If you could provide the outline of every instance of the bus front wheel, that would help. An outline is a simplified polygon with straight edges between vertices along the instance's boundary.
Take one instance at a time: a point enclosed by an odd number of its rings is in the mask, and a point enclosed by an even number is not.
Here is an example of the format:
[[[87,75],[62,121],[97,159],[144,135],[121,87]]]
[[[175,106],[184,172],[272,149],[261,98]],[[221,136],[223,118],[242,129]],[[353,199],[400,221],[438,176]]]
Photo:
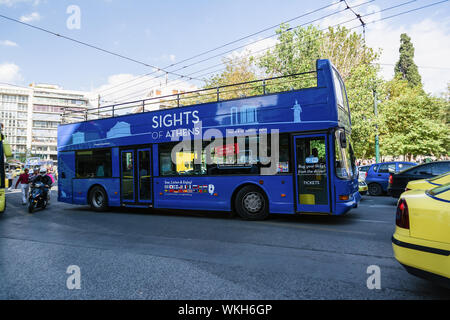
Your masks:
[[[261,220],[266,219],[269,213],[267,197],[261,189],[255,186],[244,186],[237,194],[235,200],[235,208],[240,217],[246,220]]]
[[[104,189],[100,186],[96,186],[92,188],[92,189],[89,193],[89,203],[91,207],[94,211],[101,212],[106,211],[108,208],[108,204],[107,195]]]

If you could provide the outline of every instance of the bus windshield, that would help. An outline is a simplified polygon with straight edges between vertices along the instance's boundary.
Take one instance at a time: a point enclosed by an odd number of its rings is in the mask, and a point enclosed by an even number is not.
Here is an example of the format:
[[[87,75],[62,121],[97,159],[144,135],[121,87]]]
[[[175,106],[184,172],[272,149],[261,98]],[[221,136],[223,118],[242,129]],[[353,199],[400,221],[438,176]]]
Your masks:
[[[356,177],[357,171],[355,164],[355,159],[350,136],[349,134],[345,134],[345,131],[341,129],[342,130],[336,130],[335,135],[335,142],[336,164],[336,174],[338,178],[345,179],[350,179]],[[346,135],[344,146],[342,144],[342,135]]]

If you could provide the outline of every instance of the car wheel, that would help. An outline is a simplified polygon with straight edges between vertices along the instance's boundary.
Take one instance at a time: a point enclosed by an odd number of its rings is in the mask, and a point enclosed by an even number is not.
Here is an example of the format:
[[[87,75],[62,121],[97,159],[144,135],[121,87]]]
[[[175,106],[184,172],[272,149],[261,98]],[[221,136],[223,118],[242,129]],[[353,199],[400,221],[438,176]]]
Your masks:
[[[239,191],[236,196],[235,202],[235,206],[236,210],[240,217],[246,220],[261,220],[266,219],[269,213],[268,206],[268,200],[266,196],[263,191],[259,188],[255,186],[246,186]]]
[[[369,194],[372,196],[380,196],[382,193],[382,189],[380,185],[376,183],[371,183],[373,184],[369,184],[368,189]]]
[[[101,212],[106,211],[108,208],[108,202],[107,195],[105,191],[102,187],[98,186],[96,186],[90,191],[89,196],[89,203],[91,207],[94,211]]]

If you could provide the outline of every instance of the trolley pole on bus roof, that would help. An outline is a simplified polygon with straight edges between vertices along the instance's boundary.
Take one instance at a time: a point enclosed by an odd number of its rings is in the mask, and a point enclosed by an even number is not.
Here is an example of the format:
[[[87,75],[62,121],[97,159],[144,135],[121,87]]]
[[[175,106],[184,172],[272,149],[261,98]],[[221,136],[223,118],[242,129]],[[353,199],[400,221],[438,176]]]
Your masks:
[[[380,156],[379,151],[379,144],[378,127],[377,122],[376,122],[375,127],[376,131],[375,138],[375,151],[376,163],[380,162],[379,161]],[[378,116],[377,107],[377,93],[375,89],[373,90],[374,100],[374,112],[376,121],[377,121]]]

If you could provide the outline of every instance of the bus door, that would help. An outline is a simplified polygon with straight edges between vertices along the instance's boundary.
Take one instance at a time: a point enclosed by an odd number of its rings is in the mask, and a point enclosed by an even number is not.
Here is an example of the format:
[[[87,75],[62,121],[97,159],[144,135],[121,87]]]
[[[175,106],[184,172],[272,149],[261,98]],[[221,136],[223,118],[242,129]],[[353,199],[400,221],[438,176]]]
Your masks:
[[[136,148],[134,149],[121,150],[121,199],[123,204],[148,204],[152,203],[152,178],[151,174],[152,170],[151,165],[151,148]]]
[[[328,165],[329,158],[327,144],[327,137],[324,133],[319,135],[295,136],[294,141],[296,172],[295,180],[296,192],[295,190],[297,212],[306,212],[327,213],[331,213],[330,198],[330,184],[328,171],[329,163]]]

